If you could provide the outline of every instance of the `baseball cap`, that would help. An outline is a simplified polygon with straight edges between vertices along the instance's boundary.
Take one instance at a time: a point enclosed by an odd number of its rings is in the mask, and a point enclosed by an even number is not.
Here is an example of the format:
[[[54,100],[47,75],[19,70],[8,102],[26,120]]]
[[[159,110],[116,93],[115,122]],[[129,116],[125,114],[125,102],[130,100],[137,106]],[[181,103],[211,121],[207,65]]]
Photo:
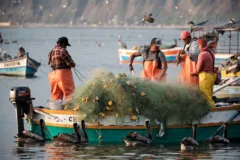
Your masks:
[[[156,46],[160,47],[161,43],[161,39],[155,38],[154,38],[151,40],[151,44],[155,44]]]
[[[181,39],[183,40],[192,35],[191,34],[189,31],[183,31],[181,34]]]
[[[160,47],[161,44],[161,40],[160,39],[156,39],[155,41],[155,45],[159,47]]]

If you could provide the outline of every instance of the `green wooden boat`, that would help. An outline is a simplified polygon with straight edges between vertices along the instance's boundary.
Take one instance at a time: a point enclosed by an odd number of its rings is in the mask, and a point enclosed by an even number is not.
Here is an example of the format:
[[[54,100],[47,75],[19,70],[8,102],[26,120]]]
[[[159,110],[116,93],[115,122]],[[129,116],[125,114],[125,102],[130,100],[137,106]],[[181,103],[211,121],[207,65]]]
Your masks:
[[[213,108],[208,114],[197,121],[194,121],[190,124],[183,123],[179,120],[173,117],[167,120],[164,133],[160,137],[159,134],[163,128],[162,128],[154,122],[150,122],[152,129],[152,136],[154,144],[179,143],[185,137],[192,137],[192,124],[197,124],[196,135],[197,141],[203,141],[210,137],[219,127],[230,119],[234,114],[238,113],[240,109],[240,105],[227,106],[229,107]],[[100,141],[104,143],[117,143],[122,142],[121,138],[123,138],[130,132],[137,132],[147,135],[146,128],[144,125],[146,118],[142,116],[138,116],[137,121],[132,121],[129,116],[120,117],[116,118],[116,116],[110,113],[106,113],[105,117],[95,124],[91,124],[87,123],[87,132],[89,139],[89,143],[95,143]],[[41,108],[34,108],[34,112],[32,124],[32,131],[40,133],[39,122],[40,119],[44,119],[47,127],[51,135],[46,133],[48,139],[51,139],[59,133],[73,133],[72,123],[76,122],[80,123],[81,119],[78,112],[67,110],[53,110]],[[238,116],[231,121],[230,120],[227,130],[228,139],[231,141],[235,141],[240,139],[240,115],[236,115]],[[218,134],[222,135],[223,131]]]

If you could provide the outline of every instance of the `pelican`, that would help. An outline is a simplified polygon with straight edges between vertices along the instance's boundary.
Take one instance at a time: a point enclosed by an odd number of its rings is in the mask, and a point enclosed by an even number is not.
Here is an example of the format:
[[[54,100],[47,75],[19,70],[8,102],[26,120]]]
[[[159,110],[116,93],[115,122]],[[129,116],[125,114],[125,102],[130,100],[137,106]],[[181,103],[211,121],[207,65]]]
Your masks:
[[[73,143],[79,143],[80,139],[81,139],[81,135],[78,133],[79,127],[80,126],[76,123],[73,124],[74,133],[72,134],[65,133],[61,133],[54,137],[53,136],[53,140],[58,141],[68,142]]]
[[[145,120],[146,127],[148,134],[148,136],[145,136],[139,133],[135,132],[131,132],[125,137],[128,138],[128,139],[123,138],[122,140],[125,142],[126,146],[134,146],[132,147],[139,146],[144,146],[151,145],[152,143],[152,137],[150,131],[149,132],[150,128],[149,123],[150,122],[147,118],[147,120]],[[132,140],[127,140],[130,139]]]
[[[224,124],[224,129],[223,136],[221,136],[217,135],[210,138],[209,142],[213,144],[213,143],[217,143],[228,144],[231,142],[227,139],[227,130],[228,124],[226,124],[228,123]]]
[[[36,133],[31,131],[25,130],[22,132],[22,136],[20,137],[18,137],[17,141],[20,142],[44,142],[46,140],[45,137],[44,129],[50,134],[48,130],[45,125],[45,123],[43,119],[40,119],[40,123],[41,135],[40,135]]]
[[[177,39],[174,39],[174,44],[171,45],[167,48],[172,48],[177,47]]]
[[[187,137],[183,138],[180,144],[181,144],[181,150],[192,150],[194,149],[199,145],[197,141],[196,140],[196,129],[197,125],[195,123],[192,127],[193,129],[193,133],[192,137]]]
[[[81,136],[80,141],[80,143],[88,143],[88,136],[86,130],[86,125],[84,120],[81,121],[82,132],[80,132]]]
[[[118,40],[119,47],[120,46],[123,48],[127,49],[127,48],[126,44],[121,41],[121,37],[119,35]]]
[[[229,20],[229,24],[230,23],[234,24],[235,22],[236,21],[232,18],[230,18]]]
[[[150,17],[153,15],[151,14],[148,15],[150,16],[144,16],[144,17],[141,21],[142,25],[143,24],[146,22],[153,23],[154,22],[154,18]]]
[[[196,24],[192,21],[189,21],[188,24],[188,25],[192,27]]]

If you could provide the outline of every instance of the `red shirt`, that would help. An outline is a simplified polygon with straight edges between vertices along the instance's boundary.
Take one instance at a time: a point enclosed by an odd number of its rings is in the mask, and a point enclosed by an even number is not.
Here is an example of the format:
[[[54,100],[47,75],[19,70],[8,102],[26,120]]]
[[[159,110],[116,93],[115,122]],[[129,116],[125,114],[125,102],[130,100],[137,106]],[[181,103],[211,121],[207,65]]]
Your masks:
[[[67,48],[62,48],[61,46],[57,44],[53,50],[49,53],[48,57],[50,58],[50,53],[51,55],[50,66],[54,69],[65,69],[73,67],[75,67],[75,62],[74,62],[66,49]]]
[[[213,70],[214,63],[215,57],[214,53],[211,51],[202,51],[199,56],[198,58],[197,65],[197,73],[202,72],[214,73]],[[212,53],[212,57],[211,55]]]

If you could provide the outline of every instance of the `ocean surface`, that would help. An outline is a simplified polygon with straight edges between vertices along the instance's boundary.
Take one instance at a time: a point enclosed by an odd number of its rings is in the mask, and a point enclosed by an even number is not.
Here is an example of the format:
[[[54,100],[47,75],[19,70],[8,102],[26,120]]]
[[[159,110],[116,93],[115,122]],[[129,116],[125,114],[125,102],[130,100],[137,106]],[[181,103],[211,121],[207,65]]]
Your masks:
[[[13,56],[16,56],[19,45],[22,45],[32,58],[41,62],[41,66],[36,74],[34,78],[11,77],[1,76],[0,81],[0,160],[11,159],[103,159],[217,159],[240,159],[240,143],[232,143],[226,146],[220,146],[202,145],[194,152],[180,152],[180,144],[172,145],[156,145],[145,148],[131,148],[125,147],[124,143],[120,144],[90,144],[86,146],[66,145],[60,145],[53,142],[49,142],[41,144],[20,144],[16,143],[14,137],[17,132],[17,127],[14,106],[8,101],[9,93],[9,88],[19,86],[28,86],[31,90],[31,96],[37,99],[33,101],[34,106],[45,105],[50,97],[50,87],[48,81],[47,75],[51,70],[48,64],[48,60],[47,56],[49,52],[54,46],[58,38],[62,36],[68,37],[69,42],[72,46],[67,48],[77,65],[76,67],[85,77],[89,77],[95,68],[104,68],[115,73],[125,73],[129,74],[128,65],[121,65],[119,62],[118,51],[119,47],[117,41],[119,34],[122,38],[122,41],[127,44],[128,48],[138,45],[149,44],[152,38],[157,37],[162,39],[164,44],[174,44],[173,39],[179,39],[182,30],[164,29],[102,29],[92,28],[88,29],[84,28],[22,28],[0,28],[3,38],[9,40],[10,44],[0,47]],[[180,68],[174,64],[170,64],[167,73],[167,81],[175,84]],[[134,66],[136,76],[140,76],[142,65],[139,64]],[[74,79],[76,87],[80,86],[82,83],[74,74]],[[19,43],[10,43],[16,39]],[[180,47],[183,45],[181,41],[178,41]],[[83,82],[86,79],[82,78]]]

